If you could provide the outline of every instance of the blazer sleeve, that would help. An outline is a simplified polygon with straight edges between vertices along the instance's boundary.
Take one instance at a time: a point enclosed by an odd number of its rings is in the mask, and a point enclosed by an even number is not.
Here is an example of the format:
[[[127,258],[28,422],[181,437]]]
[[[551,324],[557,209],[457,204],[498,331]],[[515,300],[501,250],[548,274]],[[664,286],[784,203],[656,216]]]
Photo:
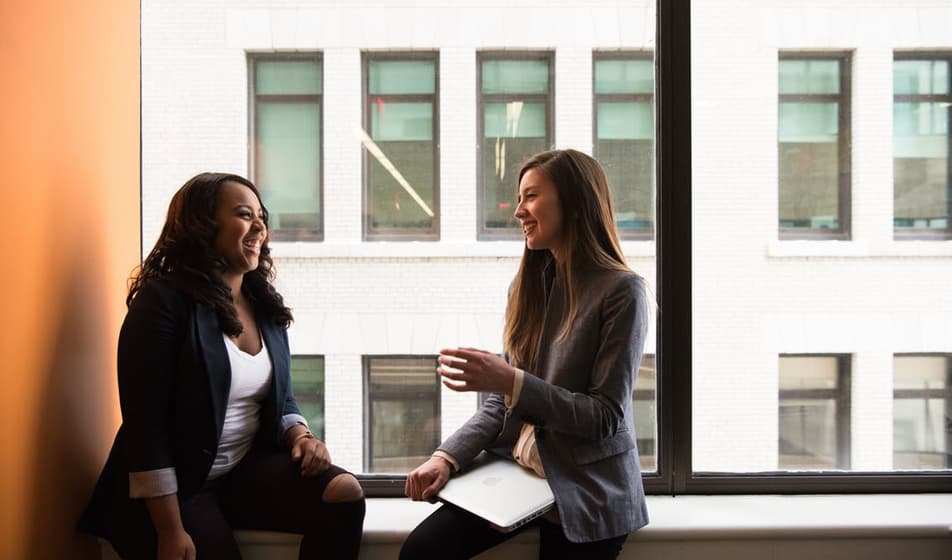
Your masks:
[[[293,381],[290,375],[290,365],[291,361],[287,329],[281,328],[281,348],[282,358],[280,362],[287,365],[279,369],[284,377],[279,385],[285,389],[285,399],[280,403],[281,407],[277,429],[274,435],[274,442],[279,447],[286,447],[286,440],[285,435],[288,429],[298,424],[303,425],[310,430],[307,419],[302,415],[293,393]]]
[[[511,411],[512,415],[521,420],[547,429],[595,441],[612,436],[625,425],[626,401],[630,401],[635,379],[642,355],[647,328],[647,306],[643,279],[634,275],[625,275],[622,282],[617,283],[601,304],[600,317],[600,340],[590,372],[580,372],[579,375],[588,375],[589,381],[586,392],[576,392],[548,383],[534,375],[524,375],[520,398]]]
[[[439,446],[437,450],[447,453],[455,459],[460,469],[464,469],[483,449],[491,446],[496,440],[504,428],[506,419],[506,407],[502,395],[493,393],[470,419],[452,435]]]
[[[170,442],[173,386],[176,364],[185,336],[189,315],[187,303],[178,291],[151,281],[143,286],[130,306],[120,332],[118,347],[118,385],[123,424],[123,442],[122,451],[129,470],[130,498],[145,497],[169,494],[178,491]]]

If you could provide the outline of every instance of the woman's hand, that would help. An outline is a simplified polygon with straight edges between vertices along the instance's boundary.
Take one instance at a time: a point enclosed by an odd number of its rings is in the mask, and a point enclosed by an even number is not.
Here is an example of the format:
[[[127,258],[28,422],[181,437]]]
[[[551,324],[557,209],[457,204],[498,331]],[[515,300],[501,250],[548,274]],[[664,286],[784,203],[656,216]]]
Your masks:
[[[515,369],[497,355],[486,351],[472,348],[442,349],[438,360],[441,365],[436,371],[443,377],[443,384],[455,391],[481,391],[499,393],[511,396]]]
[[[432,457],[408,474],[405,487],[405,494],[413,500],[418,501],[424,500],[431,501],[447,482],[450,476],[450,463],[444,459],[437,457]]]
[[[325,444],[308,432],[304,432],[295,438],[292,443],[291,456],[292,460],[296,462],[300,462],[301,470],[301,475],[305,477],[318,475],[328,469],[331,463],[331,459]]]
[[[157,560],[196,560],[196,550],[193,542],[190,536],[182,527],[176,529],[157,533]]]

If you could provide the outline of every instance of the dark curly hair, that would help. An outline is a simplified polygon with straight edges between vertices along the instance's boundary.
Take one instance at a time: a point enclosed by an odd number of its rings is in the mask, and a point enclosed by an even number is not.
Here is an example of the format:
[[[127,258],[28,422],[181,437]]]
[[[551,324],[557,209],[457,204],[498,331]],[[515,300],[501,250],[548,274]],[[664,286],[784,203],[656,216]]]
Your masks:
[[[176,192],[170,203],[166,220],[156,245],[133,275],[125,304],[130,305],[139,291],[146,283],[161,279],[214,309],[224,333],[236,337],[242,330],[230,291],[220,275],[227,263],[213,248],[218,229],[216,215],[219,193],[224,182],[232,181],[246,186],[254,192],[260,203],[260,193],[252,182],[238,175],[221,173],[201,173],[190,179]],[[286,328],[293,319],[290,309],[284,305],[283,298],[273,287],[274,269],[267,240],[261,245],[258,268],[243,275],[242,291],[255,308],[256,313]],[[264,209],[264,223],[268,222],[268,211]]]

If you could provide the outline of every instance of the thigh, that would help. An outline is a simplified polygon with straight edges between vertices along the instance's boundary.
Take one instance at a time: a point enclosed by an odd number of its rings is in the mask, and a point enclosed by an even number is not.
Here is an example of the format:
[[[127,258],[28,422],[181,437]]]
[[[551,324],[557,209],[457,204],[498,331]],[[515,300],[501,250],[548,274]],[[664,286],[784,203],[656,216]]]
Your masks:
[[[410,533],[401,550],[400,556],[401,560],[410,560],[428,558],[437,558],[449,560],[460,560],[470,558],[511,538],[533,524],[527,525],[509,533],[502,533],[491,528],[485,520],[451,505],[445,504],[424,520]]]
[[[232,526],[239,528],[304,533],[313,525],[315,519],[325,516],[331,508],[323,500],[323,494],[329,482],[335,477],[348,472],[334,464],[326,471],[315,477],[301,477],[299,464],[291,460],[289,451],[277,449],[253,448],[243,460],[223,479],[220,493],[222,509]]]
[[[240,559],[240,554],[230,527],[223,514],[214,491],[208,490],[191,497],[180,503],[180,514],[184,528],[195,544],[197,555],[202,558],[231,559]],[[125,559],[142,559],[155,558],[157,549],[157,536],[149,514],[142,500],[125,500],[113,509],[112,536],[110,540],[119,556]]]
[[[584,543],[574,543],[568,540],[560,526],[544,520],[540,523],[540,560],[574,560],[582,557],[588,560],[613,560],[618,557],[627,538],[627,535],[609,539]]]

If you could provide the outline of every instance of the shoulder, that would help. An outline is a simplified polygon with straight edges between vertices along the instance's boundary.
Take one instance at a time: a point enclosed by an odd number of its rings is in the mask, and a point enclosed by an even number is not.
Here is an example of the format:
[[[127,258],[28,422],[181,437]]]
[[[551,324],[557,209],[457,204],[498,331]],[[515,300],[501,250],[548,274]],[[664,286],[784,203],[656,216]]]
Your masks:
[[[176,287],[167,279],[160,278],[146,281],[139,289],[129,306],[129,311],[164,311],[168,313],[186,313],[194,300],[181,289]]]
[[[627,270],[597,270],[586,273],[582,286],[584,291],[591,291],[597,298],[616,298],[640,300],[644,300],[646,288],[644,278],[633,271]]]

